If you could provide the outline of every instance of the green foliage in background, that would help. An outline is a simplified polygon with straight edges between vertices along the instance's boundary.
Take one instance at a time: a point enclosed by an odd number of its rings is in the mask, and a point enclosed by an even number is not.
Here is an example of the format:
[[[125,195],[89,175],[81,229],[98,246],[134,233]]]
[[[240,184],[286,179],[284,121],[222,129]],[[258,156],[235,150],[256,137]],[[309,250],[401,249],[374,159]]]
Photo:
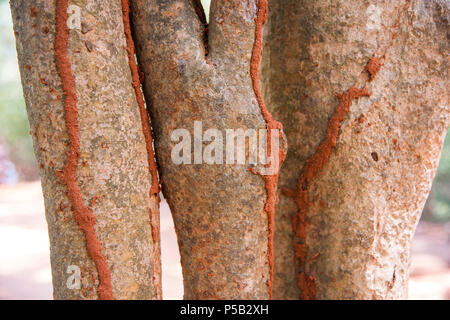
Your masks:
[[[21,178],[35,178],[37,174],[32,145],[32,141],[29,132],[29,126],[21,86],[15,48],[15,43],[9,6],[8,1],[1,0],[0,3],[0,116],[0,140],[4,141],[9,147],[10,157],[16,166]]]

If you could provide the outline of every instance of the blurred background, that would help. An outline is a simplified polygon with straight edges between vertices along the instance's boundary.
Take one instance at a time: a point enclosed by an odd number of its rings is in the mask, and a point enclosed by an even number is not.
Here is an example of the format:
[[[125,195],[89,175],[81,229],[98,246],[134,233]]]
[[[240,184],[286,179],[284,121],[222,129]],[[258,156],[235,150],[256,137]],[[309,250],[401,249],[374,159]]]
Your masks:
[[[20,80],[15,48],[15,43],[8,0],[0,0],[0,230],[0,299],[52,299],[51,275],[49,256],[49,243],[42,194],[37,167],[34,156]],[[450,133],[446,139],[439,168],[413,242],[411,273],[409,292],[409,299],[450,299]],[[182,299],[183,289],[178,249],[172,221],[167,203],[163,201],[161,205],[161,226],[163,285],[163,294],[165,299]],[[205,11],[209,13],[209,0],[204,1]]]

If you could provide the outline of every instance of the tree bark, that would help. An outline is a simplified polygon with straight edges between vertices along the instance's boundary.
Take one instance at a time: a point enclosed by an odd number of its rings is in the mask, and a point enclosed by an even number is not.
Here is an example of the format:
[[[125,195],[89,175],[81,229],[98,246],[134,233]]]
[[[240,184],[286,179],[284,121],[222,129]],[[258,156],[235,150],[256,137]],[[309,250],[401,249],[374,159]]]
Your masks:
[[[103,1],[85,0],[75,2],[81,14],[81,28],[68,29],[67,20],[73,19],[67,0],[49,1],[39,0],[35,1],[15,0],[11,4],[22,83],[36,156],[39,164],[49,232],[54,295],[56,299],[161,299],[160,269],[159,218],[157,191],[149,192],[156,177],[149,171],[150,154],[143,130],[136,92],[133,87],[129,61],[127,55],[122,2],[118,0],[108,1],[107,6]],[[81,288],[71,286],[70,279],[71,265],[81,270]]]
[[[50,238],[54,296],[58,299],[161,299],[158,191],[159,187],[148,111],[151,116],[163,192],[171,208],[180,249],[186,299],[387,299],[406,298],[410,244],[435,173],[450,115],[447,92],[449,3],[442,0],[407,0],[389,1],[361,0],[313,1],[297,0],[271,1],[267,26],[267,0],[212,0],[209,26],[198,0],[131,0],[131,20],[128,0],[97,1],[81,0],[69,9],[69,1],[17,0],[11,3],[22,80],[36,156],[39,163]],[[228,130],[268,129],[267,143],[271,141],[270,129],[281,130],[283,122],[290,147],[284,166],[270,175],[261,174],[267,165],[225,163],[230,153],[223,144]],[[179,163],[173,160],[177,129],[189,133],[188,163]],[[81,289],[71,287],[73,265],[81,270]],[[214,140],[225,150],[214,149],[214,162],[208,163],[204,156]],[[266,150],[277,154],[283,163],[287,145],[281,132],[281,150]],[[246,160],[250,153],[250,138],[244,142]],[[142,75],[136,65],[134,41]],[[80,11],[79,29],[73,15]]]
[[[280,174],[280,202],[276,209],[274,297],[280,299],[406,299],[410,244],[435,173],[449,119],[447,87],[448,24],[449,6],[447,1],[333,1],[270,1],[270,17],[266,35],[263,72],[265,100],[275,118],[283,122],[290,150]]]
[[[264,178],[251,172],[259,170],[248,165],[201,164],[192,159],[192,165],[176,165],[171,158],[171,152],[176,143],[171,140],[171,134],[178,129],[186,129],[193,135],[194,121],[201,121],[204,130],[215,128],[225,133],[225,129],[264,129],[274,124],[267,120],[253,85],[258,85],[258,80],[252,82],[251,69],[252,52],[259,53],[255,47],[256,25],[255,20],[262,11],[257,11],[257,5],[266,5],[264,1],[212,1],[208,33],[209,43],[204,42],[204,20],[196,12],[198,1],[184,0],[154,1],[132,0],[134,34],[136,39],[138,59],[144,70],[144,91],[146,99],[151,102],[150,112],[155,133],[155,143],[163,190],[172,212],[180,249],[186,299],[268,299],[271,295],[272,255],[271,222],[272,218],[270,208],[275,196],[273,180],[269,186]]]

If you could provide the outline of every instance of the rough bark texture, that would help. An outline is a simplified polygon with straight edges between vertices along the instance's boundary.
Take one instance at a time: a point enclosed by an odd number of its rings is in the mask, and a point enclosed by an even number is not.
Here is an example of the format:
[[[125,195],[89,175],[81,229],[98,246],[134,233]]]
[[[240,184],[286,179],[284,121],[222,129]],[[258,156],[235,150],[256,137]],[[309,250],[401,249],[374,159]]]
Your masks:
[[[266,189],[265,182],[260,176],[252,173],[249,165],[204,164],[176,165],[171,161],[171,151],[175,144],[171,139],[171,133],[176,129],[185,128],[193,135],[194,121],[202,121],[204,131],[211,128],[221,129],[225,138],[225,129],[265,129],[266,123],[254,92],[250,75],[250,63],[255,42],[255,19],[257,15],[257,1],[212,1],[209,31],[209,54],[205,60],[204,27],[195,10],[197,1],[183,0],[154,1],[132,0],[134,33],[139,61],[145,74],[144,94],[151,103],[150,111],[155,135],[155,142],[164,195],[167,199],[173,215],[180,249],[186,299],[266,299],[270,297],[270,273],[269,220],[264,208],[268,199],[275,195]]]
[[[78,299],[110,298],[161,299],[159,249],[158,187],[150,127],[139,83],[141,79],[152,120],[163,191],[172,211],[181,254],[186,299],[262,299],[273,298],[298,299],[385,299],[406,298],[410,242],[433,179],[449,119],[447,69],[449,1],[439,0],[404,0],[392,1],[358,0],[317,1],[295,0],[271,1],[263,55],[263,68],[259,78],[261,34],[267,7],[267,0],[212,0],[209,27],[198,0],[131,0],[133,29],[137,54],[143,74],[141,78],[134,57],[127,0],[100,1],[80,0],[69,2],[81,8],[81,30],[66,28],[68,0],[50,1],[11,1],[23,87],[41,177],[50,236],[54,297]],[[282,191],[274,220],[278,175],[259,176],[262,166],[195,163],[176,165],[170,155],[176,143],[170,139],[174,129],[187,129],[194,138],[194,121],[202,121],[203,130],[220,129],[225,139],[225,129],[250,129],[281,128],[268,111],[284,124],[290,149],[279,178]],[[73,265],[81,268],[82,290],[67,288],[67,268]]]
[[[22,81],[36,157],[39,164],[49,230],[54,294],[55,299],[88,299],[105,298],[128,299],[161,299],[159,255],[159,240],[152,237],[150,214],[158,215],[157,196],[149,196],[152,179],[148,166],[148,155],[127,55],[121,1],[109,1],[107,6],[103,1],[83,0],[71,2],[81,9],[81,29],[67,30],[63,15],[68,1],[35,1],[15,0],[11,4]],[[69,289],[66,284],[68,278],[67,269],[71,264],[81,268],[81,290]],[[57,5],[59,9],[59,41],[55,44]],[[58,66],[55,57],[55,48],[59,51]],[[86,250],[97,244],[100,250]],[[68,42],[64,44],[64,36],[68,31]],[[94,231],[88,231],[87,225],[93,227]],[[69,83],[71,76],[75,84]],[[76,203],[78,195],[82,201]],[[69,67],[63,67],[68,60]]]
[[[433,179],[449,119],[447,70],[449,2],[437,0],[389,1],[309,1],[285,0],[270,2],[270,15],[265,44],[263,73],[265,100],[274,117],[283,123],[290,149],[280,174],[280,200],[276,214],[274,298],[297,299],[387,299],[406,298],[410,243]]]

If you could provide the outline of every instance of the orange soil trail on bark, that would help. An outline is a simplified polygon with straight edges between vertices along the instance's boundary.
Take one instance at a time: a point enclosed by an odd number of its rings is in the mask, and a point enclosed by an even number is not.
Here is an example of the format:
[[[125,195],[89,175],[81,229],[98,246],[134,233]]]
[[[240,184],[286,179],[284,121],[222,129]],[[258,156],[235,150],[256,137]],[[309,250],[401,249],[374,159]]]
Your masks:
[[[141,120],[142,130],[144,135],[146,146],[149,170],[152,177],[152,181],[150,191],[150,196],[159,195],[159,186],[157,170],[153,146],[153,141],[149,118],[145,105],[143,94],[141,90],[141,84],[139,74],[139,70],[135,58],[135,47],[131,32],[130,21],[130,11],[129,0],[121,0],[123,16],[123,21],[127,47],[126,47],[132,79],[132,85],[134,89],[139,109]],[[152,229],[152,235],[155,242],[159,241],[159,226],[152,222],[156,222],[160,219],[154,219],[152,212],[150,218]]]
[[[111,282],[111,274],[106,259],[103,255],[101,249],[101,244],[96,235],[94,227],[96,222],[96,218],[92,210],[83,204],[82,194],[77,182],[76,172],[80,150],[79,131],[77,103],[77,98],[74,77],[71,71],[71,65],[67,53],[69,30],[67,26],[67,16],[68,0],[58,0],[56,8],[56,26],[55,49],[56,66],[61,79],[65,100],[65,119],[69,140],[70,149],[67,155],[66,162],[60,175],[60,177],[67,187],[67,194],[73,209],[75,220],[84,232],[86,239],[87,252],[92,259],[96,267],[100,284],[97,290],[99,299],[114,299]]]
[[[266,123],[267,135],[267,155],[270,159],[271,153],[271,129],[278,129],[281,136],[282,123],[275,121],[270,113],[267,109],[263,99],[259,84],[259,68],[261,59],[262,41],[262,29],[268,17],[268,5],[267,0],[258,0],[258,10],[257,17],[255,21],[255,40],[252,52],[250,71],[253,87],[261,112]],[[276,174],[272,175],[261,175],[264,181],[267,194],[267,200],[264,209],[268,217],[268,252],[269,274],[269,280],[268,282],[270,299],[272,299],[274,264],[274,251],[273,246],[275,218],[275,194],[278,182],[279,170],[286,155],[285,152],[279,149],[279,167]]]
[[[308,250],[306,242],[307,233],[306,229],[307,225],[306,217],[310,203],[308,199],[308,188],[312,179],[317,176],[328,162],[333,150],[336,145],[339,134],[340,125],[345,119],[353,101],[362,97],[371,95],[366,88],[367,82],[373,81],[383,65],[386,57],[386,53],[393,44],[398,32],[397,28],[399,24],[403,12],[407,10],[410,1],[406,0],[402,9],[391,29],[392,31],[390,42],[386,47],[381,54],[374,53],[360,76],[367,72],[369,78],[363,82],[363,89],[356,88],[356,83],[345,92],[337,94],[339,103],[328,123],[325,139],[320,144],[313,155],[306,161],[299,179],[297,190],[294,197],[298,210],[292,221],[294,233],[294,239],[293,244],[296,257],[302,266],[305,263],[308,255]],[[301,291],[301,299],[308,300],[313,300],[316,296],[315,277],[304,270],[297,275],[297,284]]]
[[[316,176],[328,161],[333,149],[336,145],[340,124],[345,118],[353,101],[363,96],[370,96],[366,88],[360,89],[352,86],[347,92],[338,95],[339,104],[329,122],[325,138],[318,148],[313,156],[307,160],[299,180],[298,188],[295,200],[298,210],[297,214],[293,218],[293,226],[295,237],[294,244],[295,255],[302,265],[307,258],[306,235],[306,215],[309,207],[308,194],[308,185],[312,179]],[[316,294],[315,281],[314,277],[303,271],[298,275],[297,280],[298,285],[301,290],[301,298],[305,300],[310,300],[315,299]]]
[[[135,59],[135,47],[132,35],[130,21],[130,7],[129,0],[121,0],[124,31],[126,39],[126,48],[132,79],[132,83],[139,108],[140,118],[146,146],[148,162],[148,166],[152,179],[151,186],[149,192],[150,197],[155,196],[159,198],[159,185],[156,162],[153,147],[153,142],[152,133],[149,120],[149,116],[145,106],[145,102],[141,88],[140,74],[138,66]],[[149,213],[151,227],[154,251],[153,258],[153,265],[157,273],[159,273],[161,264],[160,259],[160,252],[159,248],[160,236],[160,221],[158,213],[153,211],[149,205],[150,215]],[[161,287],[154,282],[154,286],[157,291],[158,298],[162,296]],[[155,280],[153,276],[153,281]]]

